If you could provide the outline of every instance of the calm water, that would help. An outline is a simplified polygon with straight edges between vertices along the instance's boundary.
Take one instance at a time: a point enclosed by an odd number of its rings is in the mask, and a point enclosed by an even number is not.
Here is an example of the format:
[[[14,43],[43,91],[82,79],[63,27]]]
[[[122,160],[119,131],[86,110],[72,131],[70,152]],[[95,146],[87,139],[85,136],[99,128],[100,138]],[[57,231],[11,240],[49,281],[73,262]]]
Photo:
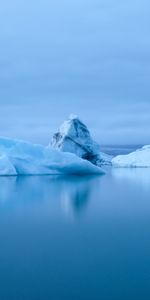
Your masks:
[[[100,149],[101,151],[110,155],[115,156],[119,155],[128,154],[142,147],[144,146],[139,144],[140,145],[133,144],[135,145],[104,145],[100,147]]]
[[[150,299],[150,169],[114,169],[104,176],[94,177],[5,177],[0,177],[0,300],[99,300],[112,299],[117,300],[132,299],[141,300]]]

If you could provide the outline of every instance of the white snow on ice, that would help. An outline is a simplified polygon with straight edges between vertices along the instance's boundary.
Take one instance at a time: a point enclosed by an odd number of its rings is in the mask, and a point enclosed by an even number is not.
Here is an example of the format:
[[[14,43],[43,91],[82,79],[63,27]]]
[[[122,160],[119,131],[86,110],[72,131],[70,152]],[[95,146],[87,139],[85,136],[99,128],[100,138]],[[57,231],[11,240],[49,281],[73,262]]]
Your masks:
[[[112,165],[116,167],[150,167],[150,145],[147,145],[137,150],[136,151],[126,155],[122,155],[116,156],[116,157],[112,159]]]

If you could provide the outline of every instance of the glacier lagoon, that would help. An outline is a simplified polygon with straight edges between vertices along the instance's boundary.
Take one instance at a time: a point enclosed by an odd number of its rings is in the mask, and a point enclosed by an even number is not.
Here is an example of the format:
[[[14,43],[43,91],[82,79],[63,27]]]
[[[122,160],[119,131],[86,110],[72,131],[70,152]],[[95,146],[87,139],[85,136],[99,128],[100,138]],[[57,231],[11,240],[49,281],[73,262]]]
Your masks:
[[[149,275],[150,265],[150,186],[149,182],[150,174],[150,169],[118,169],[112,168],[103,176],[36,176],[0,177],[0,238],[1,242],[0,251],[0,299],[7,300],[19,300],[23,299],[38,300],[74,300],[87,300],[112,299],[116,300],[135,299],[150,299]]]
[[[60,127],[53,137],[50,143],[46,146],[21,140],[4,137],[0,137],[0,176],[6,175],[7,176],[34,175],[42,175],[63,174],[68,175],[74,174],[78,175],[93,174],[105,174],[105,167],[109,166],[116,167],[150,167],[150,145],[147,145],[141,148],[137,149],[130,153],[127,152],[126,154],[121,151],[121,155],[116,156],[114,152],[114,148],[112,149],[112,153],[105,152],[101,152],[101,148],[99,144],[93,140],[87,126],[81,122],[79,118],[75,115],[71,115]]]

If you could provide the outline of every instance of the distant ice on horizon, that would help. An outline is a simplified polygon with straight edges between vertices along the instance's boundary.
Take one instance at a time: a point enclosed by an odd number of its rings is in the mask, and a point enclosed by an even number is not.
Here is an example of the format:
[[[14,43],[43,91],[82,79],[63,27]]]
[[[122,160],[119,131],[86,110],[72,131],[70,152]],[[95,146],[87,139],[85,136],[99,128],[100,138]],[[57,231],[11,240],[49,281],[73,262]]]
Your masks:
[[[126,155],[119,155],[113,158],[112,161],[113,166],[118,167],[139,167],[137,168],[144,167],[150,167],[150,145],[146,145],[139,149]]]

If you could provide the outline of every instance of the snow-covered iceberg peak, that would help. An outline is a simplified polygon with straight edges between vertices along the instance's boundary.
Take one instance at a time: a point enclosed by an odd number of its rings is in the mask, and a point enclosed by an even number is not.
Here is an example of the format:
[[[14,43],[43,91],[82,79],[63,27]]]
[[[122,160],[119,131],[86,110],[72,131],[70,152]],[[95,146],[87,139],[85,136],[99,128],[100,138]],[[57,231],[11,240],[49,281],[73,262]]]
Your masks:
[[[79,118],[75,115],[71,114],[68,120],[64,121],[64,122],[60,127],[57,133],[55,133],[52,139],[51,146],[55,149],[57,149],[63,152],[70,152],[75,154],[80,157],[89,161],[96,165],[100,166],[102,161],[100,154],[100,146],[94,141],[93,140],[88,129],[85,124],[83,124]]]
[[[122,155],[116,156],[116,157],[112,159],[112,162],[113,166],[118,167],[150,167],[150,145],[147,145],[137,150],[136,151],[126,155]]]

